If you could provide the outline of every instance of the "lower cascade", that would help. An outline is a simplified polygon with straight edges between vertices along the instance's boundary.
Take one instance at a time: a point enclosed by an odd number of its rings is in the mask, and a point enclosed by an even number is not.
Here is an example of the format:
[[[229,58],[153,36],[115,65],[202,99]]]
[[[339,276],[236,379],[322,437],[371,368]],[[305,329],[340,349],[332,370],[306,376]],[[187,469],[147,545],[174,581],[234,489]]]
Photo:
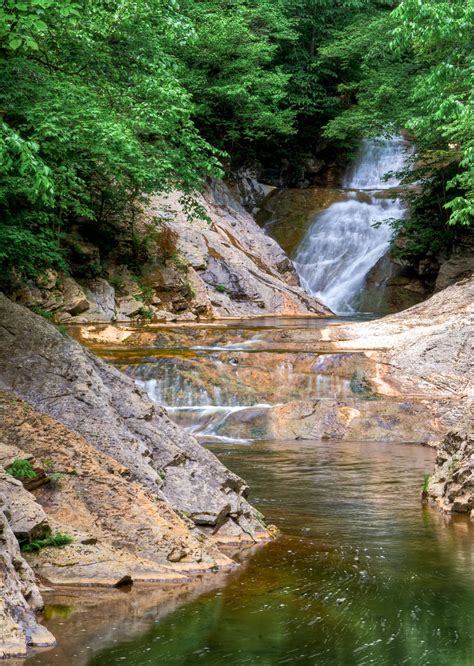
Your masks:
[[[144,389],[155,402],[165,406],[172,419],[194,435],[207,441],[249,441],[262,438],[267,433],[266,420],[268,411],[286,401],[312,399],[337,399],[351,394],[350,376],[327,370],[335,356],[302,351],[294,352],[268,347],[259,350],[259,345],[266,345],[259,335],[249,330],[248,339],[239,346],[230,342],[227,346],[199,346],[195,349],[173,350],[174,358],[158,351],[144,363],[125,355],[114,361]]]
[[[334,203],[316,217],[306,233],[295,255],[295,266],[303,287],[307,292],[316,297],[338,314],[351,314],[357,311],[357,299],[369,271],[388,250],[392,232],[389,221],[403,218],[404,208],[394,192],[391,198],[388,191],[399,186],[400,182],[394,174],[404,167],[409,145],[402,137],[396,137],[389,140],[364,140],[357,160],[344,179],[343,185],[348,199]]]

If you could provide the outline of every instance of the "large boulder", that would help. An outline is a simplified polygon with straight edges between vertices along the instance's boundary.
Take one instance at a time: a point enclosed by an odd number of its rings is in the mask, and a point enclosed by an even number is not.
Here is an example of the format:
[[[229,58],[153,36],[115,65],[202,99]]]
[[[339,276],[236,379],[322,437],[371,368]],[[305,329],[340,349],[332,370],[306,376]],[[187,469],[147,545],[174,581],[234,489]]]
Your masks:
[[[22,483],[8,474],[0,470],[0,494],[3,498],[4,504],[8,508],[10,525],[17,539],[21,542],[29,542],[46,537],[51,531],[48,518],[43,509],[35,500],[34,496],[30,492],[24,488]]]
[[[129,478],[128,470],[112,458],[100,452],[79,435],[50,417],[35,410],[21,400],[12,400],[11,395],[0,391],[0,411],[3,443],[0,452],[11,449],[16,457],[46,460],[52,477],[49,483],[37,488],[34,496],[22,488],[16,488],[14,479],[10,484],[18,493],[8,498],[12,528],[25,523],[25,515],[35,515],[37,525],[46,516],[52,532],[65,532],[73,537],[73,542],[62,548],[47,548],[28,557],[35,570],[52,584],[91,584],[114,587],[124,580],[166,581],[181,580],[186,573],[232,563],[213,545],[205,540],[191,521],[173,510],[168,503],[155,497]]]

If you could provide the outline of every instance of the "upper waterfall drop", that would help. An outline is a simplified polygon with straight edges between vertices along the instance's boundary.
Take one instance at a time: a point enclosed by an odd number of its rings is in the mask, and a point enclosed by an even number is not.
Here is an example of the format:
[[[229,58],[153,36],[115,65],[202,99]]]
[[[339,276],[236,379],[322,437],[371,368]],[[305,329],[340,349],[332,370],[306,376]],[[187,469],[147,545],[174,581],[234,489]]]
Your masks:
[[[402,137],[395,137],[389,140],[363,140],[358,158],[348,171],[342,187],[347,190],[348,200],[335,203],[315,218],[297,250],[295,257],[295,266],[303,287],[337,314],[353,314],[356,310],[356,300],[369,271],[385,253],[389,246],[392,230],[388,220],[403,218],[404,209],[399,199],[392,199],[381,195],[381,191],[397,187],[401,183],[395,176],[385,179],[386,173],[399,171],[404,167],[410,146]]]

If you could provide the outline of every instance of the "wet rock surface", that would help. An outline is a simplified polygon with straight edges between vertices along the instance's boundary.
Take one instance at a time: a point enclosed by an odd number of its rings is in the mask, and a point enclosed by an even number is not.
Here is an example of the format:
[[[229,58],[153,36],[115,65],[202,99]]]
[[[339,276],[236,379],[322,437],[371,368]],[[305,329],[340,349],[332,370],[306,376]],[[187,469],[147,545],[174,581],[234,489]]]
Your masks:
[[[237,326],[178,327],[112,328],[88,327],[76,332],[80,338],[140,382],[157,402],[179,408],[172,414],[182,425],[222,436],[256,439],[270,437],[298,439],[330,438],[399,441],[435,442],[456,423],[465,411],[465,401],[473,392],[473,360],[472,351],[474,280],[468,280],[457,284],[402,313],[367,322],[327,324],[325,320],[276,320],[260,327],[249,322]],[[203,411],[198,421],[195,412],[183,410],[186,405],[197,407],[214,406],[214,410]],[[116,350],[105,350],[113,344]],[[238,411],[239,404],[247,407]]]

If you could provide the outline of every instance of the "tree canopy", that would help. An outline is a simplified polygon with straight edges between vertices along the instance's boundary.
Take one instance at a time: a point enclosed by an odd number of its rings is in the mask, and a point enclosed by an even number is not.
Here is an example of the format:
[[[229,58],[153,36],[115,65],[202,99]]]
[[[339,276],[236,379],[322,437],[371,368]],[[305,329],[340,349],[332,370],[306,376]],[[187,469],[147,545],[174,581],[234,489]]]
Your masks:
[[[208,174],[220,175],[223,157],[258,153],[295,155],[299,146],[316,151],[320,140],[330,141],[334,150],[352,148],[362,136],[374,136],[407,130],[418,148],[413,178],[422,184],[412,202],[413,237],[419,244],[428,224],[428,244],[448,225],[469,225],[474,211],[473,62],[474,3],[463,0],[401,0],[133,0],[1,0],[0,5],[0,56],[2,68],[0,87],[0,264],[4,274],[14,269],[32,277],[51,265],[68,270],[67,236],[77,228],[113,235],[116,222],[133,217],[142,203],[154,192],[180,189],[190,202]]]

